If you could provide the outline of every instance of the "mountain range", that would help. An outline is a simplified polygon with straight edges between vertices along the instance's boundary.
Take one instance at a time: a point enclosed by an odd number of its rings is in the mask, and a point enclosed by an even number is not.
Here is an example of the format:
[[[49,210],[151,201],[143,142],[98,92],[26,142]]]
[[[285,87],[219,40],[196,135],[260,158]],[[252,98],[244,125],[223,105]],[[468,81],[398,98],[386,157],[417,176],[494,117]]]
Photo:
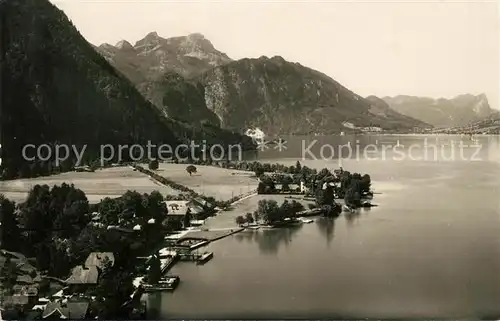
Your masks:
[[[97,159],[102,144],[122,145],[139,144],[146,145],[148,141],[157,144],[177,145],[190,139],[206,139],[208,144],[221,143],[242,143],[247,147],[255,146],[249,137],[207,125],[198,126],[166,117],[162,112],[142,96],[128,78],[118,71],[84,39],[63,12],[46,0],[12,0],[0,2],[1,20],[1,63],[2,102],[1,129],[4,134],[2,138],[2,178],[48,174],[52,165],[51,161],[38,163],[28,162],[21,154],[24,144],[64,144],[80,146],[87,145],[86,157],[88,161]]]
[[[226,129],[241,131],[247,128],[258,127],[270,134],[289,134],[336,133],[344,129],[343,123],[347,121],[359,127],[380,127],[390,130],[408,130],[417,127],[431,127],[425,123],[394,111],[380,101],[375,103],[352,92],[327,75],[299,64],[287,61],[280,56],[233,60],[214,47],[212,43],[199,33],[189,35],[184,37],[162,38],[155,32],[151,32],[133,46],[129,42],[121,41],[115,46],[104,44],[95,48],[120,71],[135,83],[140,92],[160,109],[172,118],[192,122],[208,122]]]
[[[492,109],[489,104],[486,95],[482,94],[478,95],[465,94],[449,99],[435,99],[423,97],[407,96],[401,95],[393,97],[384,97],[382,98],[391,108],[400,113],[428,123],[436,127],[449,127],[464,126],[496,115],[500,115],[499,111]]]

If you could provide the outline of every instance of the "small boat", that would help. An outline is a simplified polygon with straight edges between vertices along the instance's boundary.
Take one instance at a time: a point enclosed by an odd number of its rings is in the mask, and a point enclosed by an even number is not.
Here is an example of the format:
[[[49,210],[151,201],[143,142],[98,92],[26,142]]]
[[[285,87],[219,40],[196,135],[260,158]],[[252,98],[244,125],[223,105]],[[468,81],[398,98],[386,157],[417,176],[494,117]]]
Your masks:
[[[196,264],[202,265],[203,264],[209,261],[209,260],[213,258],[213,252],[205,252],[200,256],[196,262]]]
[[[256,230],[260,229],[260,226],[258,225],[256,226],[248,226],[247,228],[252,230]]]
[[[300,220],[301,222],[307,224],[312,223],[315,221],[311,219],[307,219],[301,218]]]
[[[156,284],[142,284],[142,288],[143,288],[145,292],[169,291],[173,291],[178,285],[181,279],[177,276],[166,276],[168,277],[164,277]]]

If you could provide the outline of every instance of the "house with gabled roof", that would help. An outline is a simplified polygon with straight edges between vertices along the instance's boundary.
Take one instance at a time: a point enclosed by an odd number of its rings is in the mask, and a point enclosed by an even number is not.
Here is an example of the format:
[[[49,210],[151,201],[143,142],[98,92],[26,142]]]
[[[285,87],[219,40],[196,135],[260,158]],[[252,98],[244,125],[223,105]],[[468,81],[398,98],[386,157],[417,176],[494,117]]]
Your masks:
[[[68,284],[68,288],[64,292],[75,293],[81,293],[85,291],[90,287],[97,286],[100,274],[104,269],[108,261],[112,267],[115,263],[114,253],[110,252],[91,252],[87,258],[83,266],[81,265],[72,269],[70,277],[66,280],[66,284]]]
[[[97,285],[99,273],[97,267],[94,266],[87,268],[83,266],[78,266],[72,269],[70,277],[65,281],[68,287],[64,292],[71,293],[80,293],[84,292],[91,287]]]
[[[85,262],[85,267],[89,268],[92,267],[96,267],[100,270],[102,271],[104,269],[106,262],[110,262],[112,267],[113,266],[115,262],[115,258],[113,253],[111,252],[94,252],[90,253]]]
[[[49,302],[46,306],[42,315],[42,319],[69,319],[73,320],[80,319],[85,319],[88,313],[89,307],[89,302],[83,301],[69,301],[67,302]]]

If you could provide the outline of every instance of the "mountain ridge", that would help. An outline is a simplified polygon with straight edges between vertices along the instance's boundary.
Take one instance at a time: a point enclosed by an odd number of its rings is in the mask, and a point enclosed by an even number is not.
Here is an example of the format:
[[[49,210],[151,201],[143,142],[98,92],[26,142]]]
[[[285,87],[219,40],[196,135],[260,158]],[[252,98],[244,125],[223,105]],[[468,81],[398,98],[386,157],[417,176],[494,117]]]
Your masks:
[[[121,71],[136,84],[141,84],[142,82],[160,79],[164,72],[175,72],[185,77],[189,77],[200,72],[225,63],[233,61],[228,55],[216,49],[212,43],[201,33],[192,33],[185,36],[180,36],[165,38],[161,37],[157,32],[153,31],[148,33],[144,38],[140,39],[133,45],[128,40],[121,40],[115,45],[105,43],[95,47],[106,59]]]
[[[261,128],[265,133],[288,134],[334,133],[344,128],[343,123],[349,121],[359,127],[379,126],[388,129],[400,127],[410,129],[423,123],[393,112],[389,115],[377,115],[370,112],[371,103],[343,86],[328,75],[298,63],[288,62],[280,56],[267,57],[262,55],[260,58],[244,58],[206,71],[196,78],[204,86],[206,106],[219,117],[223,128]]]
[[[135,43],[132,50],[125,42],[120,43],[121,51],[108,44],[101,45],[98,50],[135,83],[140,92],[150,101],[170,117],[184,121],[196,123],[207,123],[227,129],[242,132],[248,127],[264,128],[268,132],[274,132],[283,134],[304,133],[313,133],[315,129],[324,132],[337,132],[344,129],[343,122],[350,121],[364,127],[378,124],[382,127],[409,129],[415,127],[428,125],[384,108],[373,114],[369,112],[374,109],[368,101],[346,88],[329,76],[317,70],[304,66],[297,62],[289,62],[280,56],[252,58],[233,60],[219,51],[200,32],[181,37],[162,38],[155,32],[151,32]],[[149,60],[149,67],[153,68],[153,72],[140,67],[143,63],[133,59],[138,53],[122,55],[124,51],[140,50],[144,54],[144,48],[155,51],[165,47],[168,42],[171,55],[186,57],[186,53],[195,51],[204,63],[200,65],[189,65],[186,71],[180,60]],[[231,81],[223,81],[215,75],[232,66],[244,73],[239,76],[240,83],[238,88],[230,88]],[[262,110],[263,99],[258,102],[260,94],[266,91],[271,83],[281,83],[283,90],[275,90],[270,94]],[[283,112],[287,105],[298,105],[308,111],[300,112],[299,107]],[[190,39],[195,45],[187,49],[180,44]],[[300,97],[296,94],[305,90],[310,97]],[[337,110],[324,109],[336,104],[342,107]],[[301,118],[297,126],[290,126],[295,122],[294,115]],[[249,86],[247,80],[252,82],[251,78],[262,80]],[[290,70],[295,78],[290,82],[287,74]],[[222,103],[219,99],[225,91],[227,98]],[[316,90],[304,89],[304,86],[317,86]],[[321,96],[323,90],[323,96],[328,96],[317,101],[316,96]],[[326,118],[321,116],[321,110],[326,111]],[[241,98],[246,95],[243,109]],[[282,124],[271,119],[283,119]],[[314,122],[319,122],[320,126],[315,128]],[[246,94],[249,90],[253,92],[250,97]],[[211,59],[212,55],[216,55],[218,59]],[[233,108],[236,104],[241,107]]]
[[[387,96],[382,98],[390,107],[400,113],[431,124],[438,127],[448,127],[463,126],[475,121],[479,121],[499,112],[499,111],[491,108],[485,93],[476,95],[470,94],[464,94],[458,95],[452,98],[433,98],[407,95]]]

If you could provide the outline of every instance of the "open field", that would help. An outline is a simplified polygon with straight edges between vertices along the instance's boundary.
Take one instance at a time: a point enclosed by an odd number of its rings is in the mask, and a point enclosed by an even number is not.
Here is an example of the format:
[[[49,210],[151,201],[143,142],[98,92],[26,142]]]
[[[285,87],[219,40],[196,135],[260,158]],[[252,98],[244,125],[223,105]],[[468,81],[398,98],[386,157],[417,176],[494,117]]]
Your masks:
[[[57,185],[64,183],[72,184],[86,193],[87,197],[91,203],[96,203],[106,197],[116,198],[120,196],[128,190],[134,190],[140,193],[148,193],[157,190],[164,195],[176,195],[180,192],[161,185],[152,180],[145,175],[138,172],[129,167],[114,167],[110,168],[100,169],[95,172],[69,172],[51,176],[28,179],[19,179],[0,182],[0,192],[10,199],[19,202],[24,201],[30,189],[37,184],[46,184],[50,186]]]
[[[198,173],[194,173],[191,177],[186,171],[187,164],[160,163],[159,167],[158,174],[177,183],[185,186],[197,192],[206,196],[211,196],[218,200],[228,200],[235,196],[246,193],[257,188],[258,183],[256,179],[251,177],[255,173],[244,171],[227,169],[211,166],[206,166],[196,165]]]
[[[238,216],[243,216],[248,212],[252,213],[256,210],[258,206],[258,202],[263,199],[273,200],[277,201],[279,206],[287,199],[290,203],[293,199],[303,204],[307,210],[307,204],[314,202],[312,201],[303,200],[301,196],[296,196],[293,198],[285,198],[289,195],[257,195],[250,197],[243,200],[234,205],[233,209],[227,211],[223,211],[219,212],[216,216],[208,218],[202,227],[210,229],[229,228],[233,228],[238,227],[234,220]]]

